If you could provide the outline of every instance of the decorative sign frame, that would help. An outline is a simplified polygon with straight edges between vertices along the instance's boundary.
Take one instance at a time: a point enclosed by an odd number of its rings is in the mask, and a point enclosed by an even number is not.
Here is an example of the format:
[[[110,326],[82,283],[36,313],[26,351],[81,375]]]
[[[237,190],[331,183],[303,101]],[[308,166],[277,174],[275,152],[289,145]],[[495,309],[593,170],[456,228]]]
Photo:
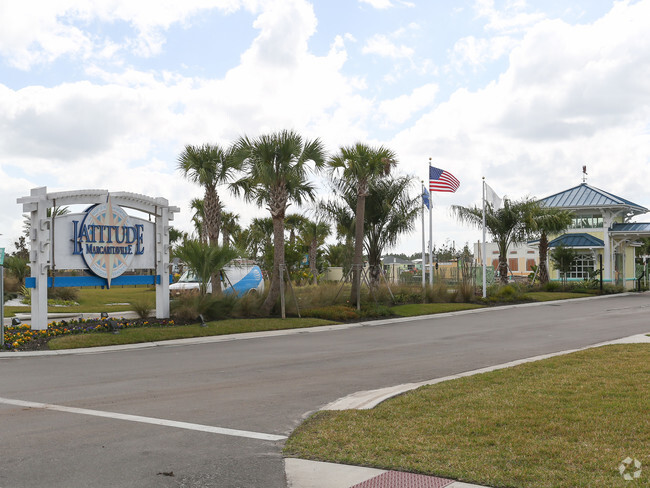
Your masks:
[[[26,279],[26,286],[33,289],[31,301],[31,329],[42,330],[47,329],[47,287],[98,286],[149,284],[156,286],[156,318],[169,318],[169,223],[180,208],[170,206],[167,200],[126,192],[110,193],[106,190],[88,190],[48,193],[46,187],[31,189],[30,196],[20,198],[16,201],[23,206],[23,212],[29,213],[31,226],[30,237],[30,255],[31,277]],[[91,206],[85,212],[47,218],[47,208],[84,204]],[[91,274],[77,277],[64,276],[56,277],[56,269],[83,270]],[[126,213],[122,208],[128,208],[148,214],[149,220],[141,219]],[[140,269],[154,269],[155,275],[126,275],[125,272]]]

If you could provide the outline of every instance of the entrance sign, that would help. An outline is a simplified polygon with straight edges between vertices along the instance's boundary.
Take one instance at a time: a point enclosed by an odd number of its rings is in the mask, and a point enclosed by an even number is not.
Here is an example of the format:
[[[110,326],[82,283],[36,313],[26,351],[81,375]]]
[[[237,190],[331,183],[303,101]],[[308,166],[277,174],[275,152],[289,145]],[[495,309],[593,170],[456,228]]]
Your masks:
[[[142,248],[143,243],[142,226],[132,226],[129,218],[125,211],[117,206],[113,206],[109,196],[108,202],[94,207],[89,211],[79,226],[78,221],[74,221],[75,253],[81,253],[88,268],[96,275],[106,279],[109,287],[113,277],[118,277],[128,270],[135,254],[145,252]]]
[[[86,190],[66,192],[48,193],[46,187],[31,189],[31,196],[19,198],[18,203],[23,203],[23,212],[30,213],[30,255],[31,277],[26,280],[26,286],[32,289],[32,329],[47,329],[47,288],[66,286],[96,286],[109,287],[116,284],[150,284],[156,286],[156,318],[169,318],[169,222],[180,209],[169,205],[166,199],[125,192],[110,193],[106,190]],[[57,216],[52,219],[47,216],[47,209],[78,204],[90,205],[84,212]],[[85,276],[55,276],[58,270],[82,270],[86,272]],[[128,214],[123,208],[131,209],[148,214],[148,220]],[[155,274],[147,275],[126,273],[139,270],[153,270]]]

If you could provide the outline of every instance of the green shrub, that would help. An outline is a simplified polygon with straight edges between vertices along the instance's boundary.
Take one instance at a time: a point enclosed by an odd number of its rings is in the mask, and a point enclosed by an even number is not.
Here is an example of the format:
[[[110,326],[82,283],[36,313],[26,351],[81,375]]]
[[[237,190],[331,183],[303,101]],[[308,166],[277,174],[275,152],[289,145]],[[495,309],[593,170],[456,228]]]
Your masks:
[[[148,318],[155,306],[151,299],[147,297],[143,297],[129,302],[133,311],[137,314],[139,318],[144,319]]]
[[[394,298],[391,297],[388,287],[384,285],[379,287],[375,294],[376,298],[378,302],[386,305],[397,304],[420,303],[422,300],[422,289],[421,284],[417,285],[409,284],[400,284],[398,285],[391,285],[390,290]]]
[[[330,306],[308,309],[301,312],[302,317],[310,317],[342,322],[356,320],[360,318],[359,313],[354,309],[348,306],[342,305],[330,305]]]
[[[53,287],[48,289],[48,299],[56,300],[60,300],[68,302],[77,302],[79,297],[79,291],[77,288],[67,287]]]
[[[625,291],[624,287],[620,285],[608,284],[604,284],[603,287],[603,294],[613,294],[622,293]]]
[[[475,289],[472,283],[466,281],[458,284],[457,289],[458,292],[455,300],[464,303],[469,303],[474,299],[475,295]]]
[[[554,292],[560,290],[561,286],[561,283],[556,281],[548,281],[543,287],[544,291],[550,292]]]
[[[527,286],[515,283],[511,283],[506,285],[493,285],[488,288],[488,301],[493,302],[509,302],[525,300],[524,294],[529,291]]]
[[[446,303],[451,302],[453,297],[451,296],[447,286],[444,281],[440,280],[435,280],[433,287],[427,286],[425,292],[427,302],[432,303]]]
[[[380,304],[370,304],[362,307],[360,316],[366,318],[372,318],[389,317],[393,315],[388,306]]]
[[[8,273],[4,273],[4,290],[5,294],[16,294],[20,291],[21,287],[21,283],[18,278]]]
[[[501,287],[495,296],[507,300],[512,300],[517,295],[517,291],[514,286],[510,285],[506,285],[502,287]]]
[[[252,317],[259,316],[262,303],[264,302],[265,296],[253,291],[246,294],[237,300],[236,304],[232,312],[233,316],[238,317]]]

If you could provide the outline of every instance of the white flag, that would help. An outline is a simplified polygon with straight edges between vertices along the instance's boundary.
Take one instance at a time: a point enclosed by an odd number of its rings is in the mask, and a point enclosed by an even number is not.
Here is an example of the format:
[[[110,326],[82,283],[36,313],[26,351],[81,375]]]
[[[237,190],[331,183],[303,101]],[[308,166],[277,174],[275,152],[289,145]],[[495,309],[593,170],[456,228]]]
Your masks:
[[[491,204],[494,210],[498,210],[502,204],[502,200],[490,186],[485,182],[485,197],[486,203]]]

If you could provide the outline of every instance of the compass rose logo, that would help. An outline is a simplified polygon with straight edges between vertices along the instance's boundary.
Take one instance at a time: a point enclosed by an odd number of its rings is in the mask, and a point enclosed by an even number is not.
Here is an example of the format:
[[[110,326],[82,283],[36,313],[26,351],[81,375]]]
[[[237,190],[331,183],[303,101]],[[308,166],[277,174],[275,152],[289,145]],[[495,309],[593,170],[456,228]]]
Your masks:
[[[110,288],[111,280],[121,275],[129,268],[134,256],[134,242],[137,238],[137,233],[128,216],[121,207],[113,205],[109,196],[106,203],[95,206],[87,213],[82,225],[86,229],[85,240],[81,247],[83,257],[89,269],[98,276],[106,279]]]

